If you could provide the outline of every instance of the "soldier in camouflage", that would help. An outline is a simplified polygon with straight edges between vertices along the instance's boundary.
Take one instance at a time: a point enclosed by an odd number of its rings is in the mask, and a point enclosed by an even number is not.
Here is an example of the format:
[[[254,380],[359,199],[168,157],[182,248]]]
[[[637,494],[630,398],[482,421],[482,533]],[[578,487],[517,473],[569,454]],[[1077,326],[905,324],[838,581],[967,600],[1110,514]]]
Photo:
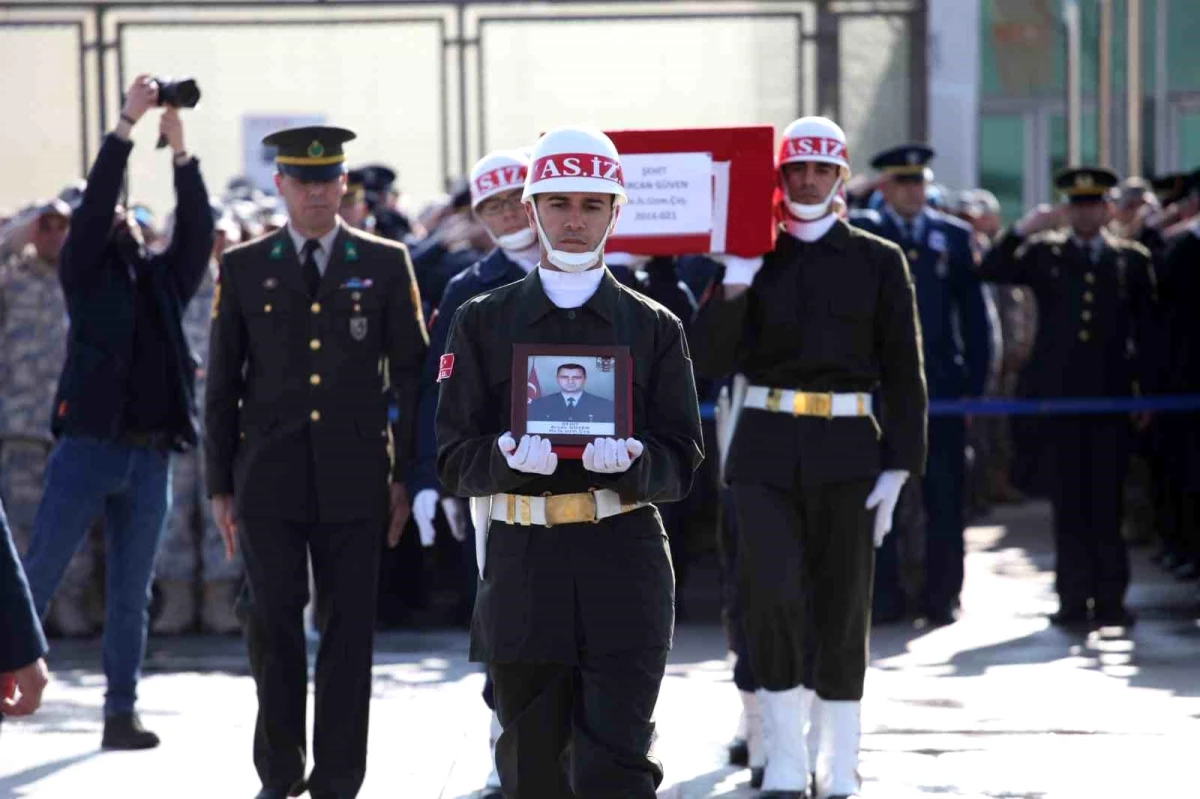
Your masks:
[[[223,541],[212,517],[203,474],[204,451],[202,444],[190,451],[172,454],[172,506],[166,534],[159,550],[156,565],[156,582],[162,602],[160,610],[151,627],[156,634],[173,635],[192,630],[198,619],[205,632],[228,634],[240,632],[241,626],[233,609],[242,578],[242,563],[239,551],[231,561],[226,559]],[[225,248],[240,243],[240,227],[231,216],[223,215],[217,220],[210,268],[183,317],[183,330],[197,365],[196,378],[197,396],[204,396],[211,317],[218,265]],[[197,582],[202,583],[202,603],[197,615]]]
[[[53,443],[49,425],[57,383],[64,361],[68,329],[66,307],[58,276],[58,260],[67,236],[70,208],[60,199],[45,204],[29,225],[28,242],[22,252],[0,268],[0,498],[6,506],[19,554],[24,554],[42,493],[44,469]],[[60,588],[48,611],[48,623],[66,637],[92,634],[94,627],[85,610],[85,601],[94,571],[94,557],[87,539],[69,565]]]

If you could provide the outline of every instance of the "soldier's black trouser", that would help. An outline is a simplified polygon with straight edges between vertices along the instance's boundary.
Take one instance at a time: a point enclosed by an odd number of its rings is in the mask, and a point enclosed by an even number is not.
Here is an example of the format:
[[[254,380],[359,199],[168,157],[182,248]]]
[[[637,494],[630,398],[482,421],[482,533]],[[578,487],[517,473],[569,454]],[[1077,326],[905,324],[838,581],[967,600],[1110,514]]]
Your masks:
[[[865,502],[876,481],[869,479],[787,491],[764,485],[740,483],[732,484],[739,531],[739,578],[746,631],[754,673],[760,686],[770,691],[788,690],[804,683],[825,700],[861,700],[866,667],[874,565],[873,526],[874,512],[865,510]]]
[[[618,652],[597,656],[581,652],[578,665],[512,663],[487,665],[493,684],[495,706],[503,731],[496,745],[497,766],[505,799],[653,799],[663,776],[661,766],[648,755],[653,729],[652,716],[665,669],[667,650],[659,648]]]
[[[926,514],[924,587],[922,593],[923,611],[929,615],[941,615],[957,607],[964,580],[964,509],[966,432],[964,420],[959,416],[929,418],[928,430],[928,453],[926,471],[922,486]]]
[[[315,672],[314,769],[309,783],[312,796],[354,797],[365,776],[373,639],[381,540],[386,527],[379,518],[343,523],[305,523],[269,518],[248,518],[240,520],[239,543],[244,556],[248,583],[246,634],[251,670],[256,681],[259,706],[254,743],[254,763],[264,786],[289,787],[304,777],[307,748],[306,738],[307,658],[302,616],[308,597],[308,563],[310,550],[317,596],[317,622],[321,637]]]
[[[1084,608],[1091,598],[1097,609],[1114,609],[1122,606],[1130,577],[1127,549],[1121,534],[1123,515],[1123,493],[1130,452],[1131,432],[1129,417],[1117,415],[1071,417],[1051,420],[1047,428],[1051,433],[1056,472],[1051,488],[1056,546],[1056,588],[1062,607],[1073,609]]]

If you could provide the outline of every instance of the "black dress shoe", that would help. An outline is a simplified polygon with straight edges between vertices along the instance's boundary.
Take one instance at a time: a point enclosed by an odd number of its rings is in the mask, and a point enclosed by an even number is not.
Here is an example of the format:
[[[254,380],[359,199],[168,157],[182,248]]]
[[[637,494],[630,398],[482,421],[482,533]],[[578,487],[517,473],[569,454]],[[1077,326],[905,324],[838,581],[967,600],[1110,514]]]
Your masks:
[[[753,767],[751,770],[750,786],[755,789],[761,788],[763,782],[765,771],[765,767]]]
[[[1135,625],[1137,619],[1136,615],[1121,605],[1110,607],[1098,607],[1094,614],[1094,622],[1097,626],[1106,627],[1131,627]]]
[[[1089,623],[1089,613],[1086,607],[1076,607],[1064,606],[1057,612],[1049,616],[1050,623],[1055,626],[1065,628],[1075,628],[1086,627]]]
[[[951,608],[941,608],[928,611],[923,615],[928,627],[941,627],[951,625],[957,621],[957,615],[955,609]]]
[[[748,746],[745,740],[740,738],[735,740],[727,747],[728,755],[728,762],[730,766],[745,767],[748,765]]]
[[[102,749],[109,750],[142,750],[157,747],[160,742],[159,737],[143,727],[138,716],[134,711],[114,714],[105,718],[102,742]]]

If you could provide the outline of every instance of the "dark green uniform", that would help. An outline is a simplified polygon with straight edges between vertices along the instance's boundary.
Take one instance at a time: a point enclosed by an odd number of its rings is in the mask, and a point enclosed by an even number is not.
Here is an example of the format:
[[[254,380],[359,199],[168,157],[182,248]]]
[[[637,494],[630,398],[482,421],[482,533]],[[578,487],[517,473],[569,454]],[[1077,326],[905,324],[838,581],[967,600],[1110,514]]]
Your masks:
[[[412,456],[419,377],[427,343],[412,267],[404,246],[341,226],[315,296],[310,296],[288,228],[225,253],[214,311],[206,402],[206,458],[209,495],[234,494],[239,518],[239,545],[245,557],[249,591],[248,645],[259,698],[254,760],[265,786],[290,786],[305,776],[307,668],[302,613],[308,598],[307,562],[311,553],[318,598],[321,644],[317,659],[313,794],[354,796],[365,771],[376,580],[387,511],[389,465],[386,378],[400,410],[392,429],[391,480],[402,483]]]
[[[608,489],[618,492],[623,503],[677,501],[686,495],[703,454],[698,404],[687,346],[679,320],[662,306],[621,286],[606,270],[595,294],[578,309],[558,309],[546,296],[536,269],[526,279],[470,300],[457,313],[445,352],[453,358],[451,373],[443,379],[436,417],[439,479],[450,494],[481,498],[502,492],[536,496]],[[504,786],[517,786],[514,796],[547,799],[574,797],[653,798],[663,772],[648,756],[653,712],[672,638],[674,583],[665,532],[656,508],[646,507],[597,522],[536,528],[492,521],[471,634],[471,659],[488,663],[495,690],[496,709],[504,731],[497,745],[497,762]],[[511,470],[497,446],[498,436],[510,428],[513,344],[627,345],[632,359],[633,434],[646,448],[624,474],[598,474],[585,470],[579,460],[559,460],[555,473],[545,476]],[[571,748],[569,776],[558,764],[569,743]]]
[[[1038,332],[1031,360],[1023,372],[1019,393],[1026,397],[1131,397],[1140,381],[1151,391],[1154,380],[1148,361],[1137,352],[1151,352],[1157,302],[1154,273],[1147,249],[1104,232],[1102,244],[1094,251],[1087,251],[1067,229],[1044,232],[1024,240],[1011,229],[1003,233],[983,260],[978,274],[986,281],[1030,286],[1038,303]],[[1056,589],[1065,612],[1086,618],[1089,599],[1093,601],[1096,617],[1110,617],[1121,612],[1129,578],[1129,562],[1121,534],[1123,488],[1132,442],[1132,428],[1128,413],[1038,418],[1040,488],[1047,491],[1053,503],[1056,541]]]
[[[904,470],[919,476],[925,464],[927,403],[914,289],[904,257],[897,245],[838,220],[822,238],[807,244],[783,232],[747,291],[726,301],[723,287],[715,287],[691,330],[699,374],[715,378],[735,372],[745,374],[751,385],[814,392],[877,392],[882,400],[881,424],[871,417],[816,418],[749,408],[742,410],[725,470],[732,489],[739,533],[739,584],[751,662],[760,686],[772,692],[806,685],[828,700],[861,700],[865,674],[874,558],[872,513],[864,505],[881,470]]]

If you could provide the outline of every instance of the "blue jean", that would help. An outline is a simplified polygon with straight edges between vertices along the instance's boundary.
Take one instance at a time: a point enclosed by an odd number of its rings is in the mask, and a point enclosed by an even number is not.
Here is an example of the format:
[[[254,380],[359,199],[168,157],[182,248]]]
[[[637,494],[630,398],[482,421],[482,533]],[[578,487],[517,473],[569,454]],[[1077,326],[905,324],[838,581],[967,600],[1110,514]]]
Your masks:
[[[163,534],[170,500],[169,454],[151,449],[137,448],[86,437],[65,437],[56,445],[47,465],[43,498],[35,516],[30,545],[24,564],[38,614],[43,615],[68,566],[94,519],[104,514],[106,543],[106,603],[103,636],[103,666],[108,685],[105,701],[105,716],[134,710],[136,688],[145,652],[151,580],[156,552]]]

